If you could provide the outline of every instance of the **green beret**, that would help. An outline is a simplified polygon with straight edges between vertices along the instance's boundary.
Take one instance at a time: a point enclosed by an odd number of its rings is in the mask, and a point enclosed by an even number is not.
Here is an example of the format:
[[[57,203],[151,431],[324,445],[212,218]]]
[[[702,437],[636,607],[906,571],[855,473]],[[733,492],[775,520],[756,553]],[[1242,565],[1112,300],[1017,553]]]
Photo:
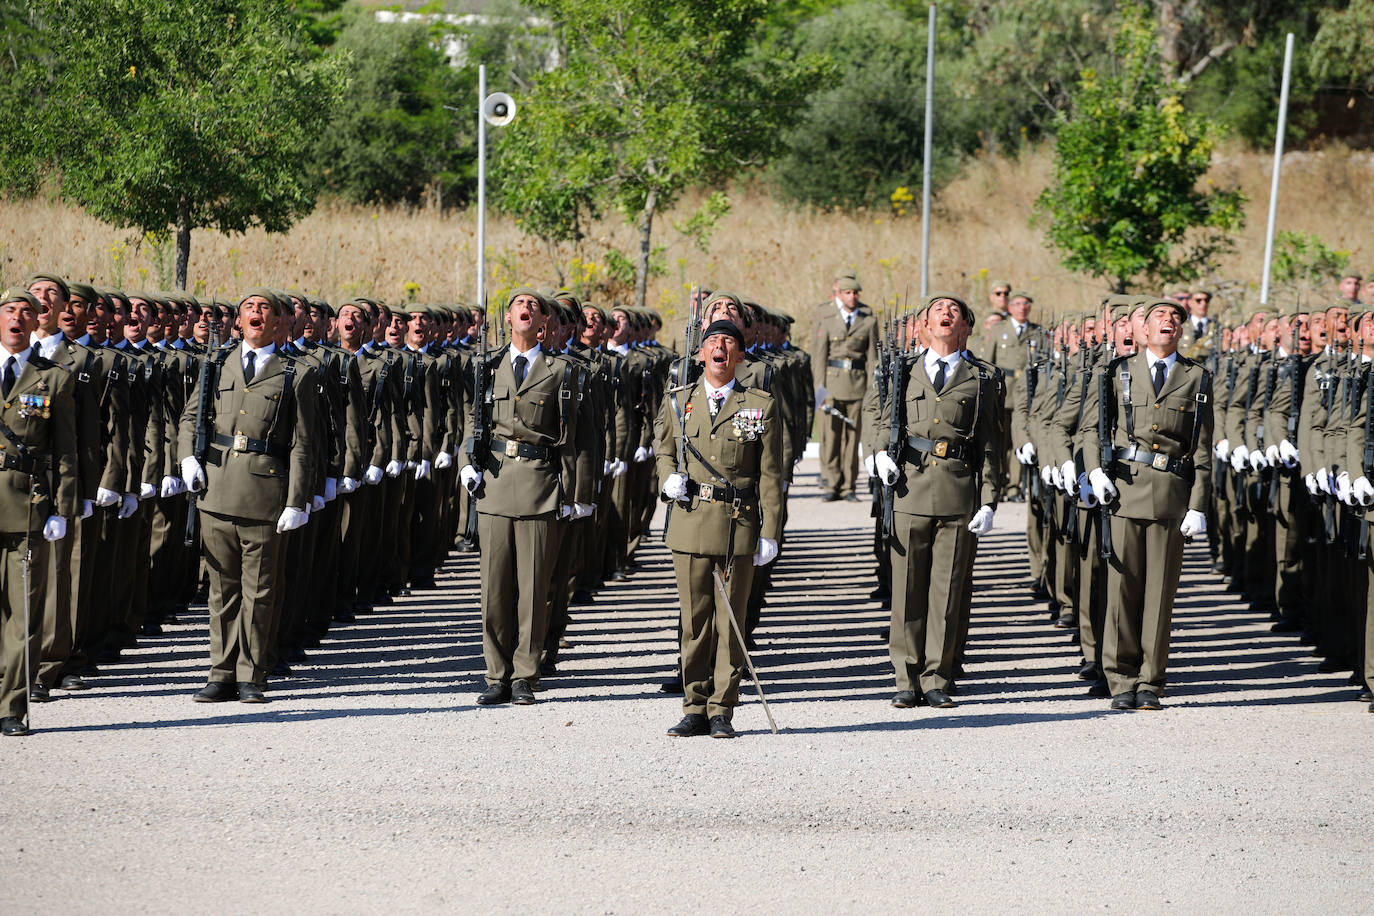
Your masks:
[[[1359,269],[1353,266],[1350,266],[1343,270],[1340,275],[1341,279],[1352,277],[1358,280],[1362,280],[1364,276],[1363,272]]]
[[[1029,293],[1022,290],[1018,290],[1011,293],[1009,297],[1009,302],[1011,299],[1024,298],[1028,303],[1033,303],[1034,299]]]
[[[15,302],[24,302],[34,309],[35,313],[40,309],[40,305],[36,297],[26,290],[28,289],[14,288],[4,290],[3,296],[0,296],[0,306]]]
[[[236,310],[241,308],[244,302],[251,298],[263,298],[271,305],[274,311],[279,317],[285,314],[287,309],[283,302],[275,292],[266,288],[253,288],[240,295],[235,304]]]
[[[1011,282],[1003,281],[1002,281],[991,284],[990,291],[995,291],[999,289],[1004,288],[1010,293],[1012,286]]]
[[[574,309],[580,311],[582,304],[578,296],[570,290],[564,289],[559,289],[553,293],[553,299],[564,301]]]
[[[1187,320],[1187,312],[1183,305],[1174,299],[1168,298],[1150,299],[1146,304],[1146,318],[1155,311],[1161,309],[1169,309],[1175,312],[1180,322]]]
[[[937,300],[946,299],[954,301],[959,307],[964,320],[971,325],[975,322],[975,316],[972,310],[962,298],[953,293],[940,291],[928,295],[924,300],[918,315],[928,310]]]
[[[31,274],[25,282],[24,287],[27,291],[33,284],[39,281],[46,280],[52,282],[59,287],[63,294],[64,298],[70,299],[70,288],[66,280],[62,277],[54,273],[49,273],[44,272]]]
[[[752,325],[752,317],[748,309],[743,305],[743,301],[739,295],[725,290],[716,290],[711,293],[704,303],[707,309],[715,302],[724,299],[733,303],[739,312],[743,326],[748,327]]]
[[[69,286],[71,297],[78,297],[90,304],[96,303],[98,297],[96,291],[93,286],[80,282],[71,282]]]
[[[548,309],[548,303],[544,296],[536,289],[530,286],[517,286],[508,293],[503,310],[508,311],[515,299],[521,296],[529,296],[534,298],[540,305],[541,310],[547,315]]]
[[[843,274],[836,277],[834,282],[837,290],[844,290],[861,291],[862,287],[856,276],[848,274]]]

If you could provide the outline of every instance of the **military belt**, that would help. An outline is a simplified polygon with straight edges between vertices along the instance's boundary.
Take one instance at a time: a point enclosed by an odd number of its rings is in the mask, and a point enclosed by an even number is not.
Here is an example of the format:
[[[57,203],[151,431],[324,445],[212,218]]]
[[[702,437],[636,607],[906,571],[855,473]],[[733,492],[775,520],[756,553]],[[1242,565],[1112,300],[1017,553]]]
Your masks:
[[[0,469],[18,471],[25,474],[35,474],[46,469],[46,458],[42,456],[22,456],[6,451],[0,454]]]
[[[232,436],[216,433],[212,438],[213,444],[226,448],[233,452],[268,455],[274,457],[285,458],[285,449],[269,440],[252,438],[242,434],[236,434]]]
[[[688,498],[695,497],[702,502],[713,502],[732,503],[757,497],[758,492],[756,487],[737,488],[732,486],[717,484],[701,484],[690,480],[687,485],[686,495]]]
[[[1161,453],[1147,450],[1137,445],[1114,449],[1114,459],[1118,461],[1131,462],[1146,465],[1156,470],[1178,474],[1184,474],[1193,467],[1190,458],[1172,458]]]
[[[492,453],[509,458],[535,460],[549,460],[553,450],[546,446],[540,446],[529,443],[492,437]]]
[[[947,459],[962,460],[966,458],[969,453],[969,447],[966,443],[954,442],[947,440],[933,440],[917,436],[908,436],[907,441],[908,448],[921,454]]]
[[[865,358],[861,357],[855,358],[831,359],[827,361],[827,366],[831,368],[847,370],[860,370],[864,369],[865,363]]]

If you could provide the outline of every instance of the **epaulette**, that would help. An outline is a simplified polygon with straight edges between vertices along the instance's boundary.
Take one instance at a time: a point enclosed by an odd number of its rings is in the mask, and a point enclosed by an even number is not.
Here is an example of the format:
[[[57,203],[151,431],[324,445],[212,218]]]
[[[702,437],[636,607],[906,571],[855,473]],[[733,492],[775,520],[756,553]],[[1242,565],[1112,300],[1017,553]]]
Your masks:
[[[40,370],[54,368],[58,368],[66,372],[66,368],[40,355],[37,351],[35,346],[34,352],[29,355],[28,362],[36,369]]]
[[[742,389],[742,393],[753,394],[770,400],[773,399],[773,395],[768,390],[761,388],[754,388],[742,386],[738,386]]]

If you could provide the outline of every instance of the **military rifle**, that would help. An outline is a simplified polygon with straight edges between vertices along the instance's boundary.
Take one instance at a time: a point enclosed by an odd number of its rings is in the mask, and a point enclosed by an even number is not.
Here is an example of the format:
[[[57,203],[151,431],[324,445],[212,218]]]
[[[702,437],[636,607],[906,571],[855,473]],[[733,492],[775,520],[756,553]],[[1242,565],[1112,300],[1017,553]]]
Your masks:
[[[484,313],[487,317],[481,330],[476,358],[473,362],[473,431],[466,444],[469,459],[474,468],[480,472],[486,471],[491,451],[491,428],[492,386],[487,328],[489,321],[486,304],[484,300]],[[465,538],[475,543],[478,536],[478,492],[471,492],[465,528]]]
[[[212,317],[207,322],[208,334],[205,352],[202,357],[199,370],[193,455],[201,467],[205,467],[210,443],[214,434],[214,394],[216,387],[215,375],[218,367],[216,359],[219,354],[218,337],[218,322]],[[184,546],[194,547],[198,537],[198,494],[190,490],[189,495]]]
[[[1099,457],[1103,473],[1109,475],[1115,459],[1113,436],[1108,414],[1109,406],[1114,412],[1114,402],[1111,397],[1110,372],[1110,362],[1102,370],[1099,380],[1099,404],[1098,423]],[[1104,559],[1110,559],[1113,552],[1110,523],[1112,515],[1108,500],[1102,499],[1099,506],[1101,534],[1100,556]]]
[[[905,317],[899,319],[900,329],[895,326],[889,328],[889,349],[887,365],[887,403],[889,414],[889,436],[887,454],[900,470],[901,464],[903,419],[901,415],[904,400],[905,332]],[[884,480],[882,528],[884,536],[890,539],[895,535],[894,512],[896,482],[889,485]]]
[[[696,286],[692,284],[689,313],[684,329],[684,353],[678,363],[674,387],[684,391],[693,384],[691,368],[702,343],[701,336],[705,331],[701,326],[704,317]],[[671,399],[678,423],[677,450],[677,469],[685,477],[687,473],[687,462],[688,436],[685,424],[687,419],[685,408],[678,408],[676,399]],[[672,503],[670,502],[666,511],[664,534],[665,539],[671,518]],[[690,499],[690,495],[682,497],[684,503]]]

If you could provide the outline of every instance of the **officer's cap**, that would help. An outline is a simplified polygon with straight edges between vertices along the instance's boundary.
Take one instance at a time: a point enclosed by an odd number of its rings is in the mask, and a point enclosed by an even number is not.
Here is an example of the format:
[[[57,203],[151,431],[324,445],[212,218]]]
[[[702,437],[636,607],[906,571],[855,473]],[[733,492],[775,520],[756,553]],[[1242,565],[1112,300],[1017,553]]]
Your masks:
[[[69,283],[70,298],[74,297],[82,299],[89,304],[94,304],[97,300],[97,293],[93,286],[82,282],[74,282]]]
[[[917,314],[921,314],[929,310],[937,300],[946,299],[951,300],[957,304],[965,321],[972,325],[976,319],[973,311],[962,298],[951,292],[936,292],[927,296],[924,300],[921,308]]]
[[[1341,272],[1341,278],[1343,279],[1352,277],[1358,280],[1362,280],[1364,276],[1363,272],[1359,269],[1351,265]]]
[[[709,311],[709,307],[714,303],[723,299],[729,301],[734,304],[740,315],[744,328],[752,325],[752,318],[748,309],[744,307],[742,298],[737,294],[724,290],[715,290],[705,301],[706,311]]]
[[[241,308],[244,302],[251,298],[261,298],[266,300],[272,307],[276,315],[283,316],[288,311],[288,307],[274,291],[266,288],[253,288],[240,295],[235,305],[236,310]]]
[[[548,304],[547,300],[538,290],[531,286],[518,286],[510,291],[505,299],[504,310],[508,311],[515,299],[521,296],[529,296],[533,298],[537,301],[542,312],[547,315],[548,311]]]
[[[566,302],[575,310],[581,310],[582,304],[578,296],[568,289],[559,289],[552,294],[554,299]]]
[[[1034,301],[1033,297],[1027,292],[1023,290],[1015,290],[1009,297],[1009,301],[1020,298],[1020,299],[1024,299],[1029,303],[1033,303]]]
[[[24,286],[26,290],[33,286],[34,283],[45,280],[49,281],[57,285],[66,299],[70,299],[70,287],[66,280],[58,274],[49,272],[38,272],[33,274],[25,281]]]
[[[724,319],[720,319],[713,322],[706,328],[702,338],[703,345],[711,336],[723,334],[734,338],[742,349],[745,344],[743,334],[735,323]]]
[[[1187,312],[1183,305],[1176,300],[1171,298],[1160,298],[1150,300],[1146,305],[1146,319],[1155,311],[1161,309],[1168,309],[1173,311],[1176,315],[1180,323],[1187,319]]]
[[[1009,282],[1003,280],[992,284],[990,288],[994,292],[1000,289],[1005,289],[1010,293],[1013,285]]]
[[[27,289],[15,288],[4,290],[3,296],[0,296],[0,306],[6,305],[13,302],[22,302],[28,304],[34,311],[36,315],[40,309],[40,305],[36,297],[27,291]]]
[[[841,274],[834,279],[835,286],[837,290],[844,290],[861,291],[862,287],[856,276],[851,274]],[[719,292],[715,296],[719,298]]]

